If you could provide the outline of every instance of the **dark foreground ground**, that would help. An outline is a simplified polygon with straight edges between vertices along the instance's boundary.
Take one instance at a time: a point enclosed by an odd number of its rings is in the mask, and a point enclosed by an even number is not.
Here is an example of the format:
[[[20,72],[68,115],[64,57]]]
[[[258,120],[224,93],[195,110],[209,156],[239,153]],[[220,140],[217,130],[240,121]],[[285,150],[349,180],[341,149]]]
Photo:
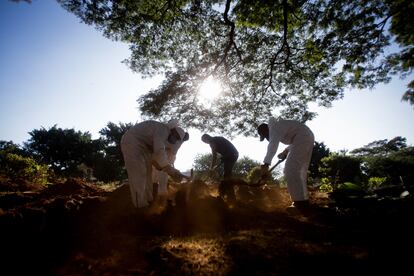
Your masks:
[[[72,179],[39,192],[21,193],[3,193],[0,197],[0,275],[7,275],[216,275],[298,275],[302,273],[309,275],[412,275],[414,230],[412,225],[414,202],[411,195],[403,199],[387,198],[379,200],[350,202],[345,206],[335,206],[324,193],[312,192],[311,199],[315,206],[321,207],[316,212],[307,216],[288,213],[285,209],[289,202],[286,190],[272,188],[238,192],[238,201],[230,206],[216,197],[216,186],[194,183],[191,190],[171,188],[171,195],[178,195],[170,206],[155,205],[144,210],[136,211],[131,206],[128,187],[122,186],[111,193],[79,180]]]

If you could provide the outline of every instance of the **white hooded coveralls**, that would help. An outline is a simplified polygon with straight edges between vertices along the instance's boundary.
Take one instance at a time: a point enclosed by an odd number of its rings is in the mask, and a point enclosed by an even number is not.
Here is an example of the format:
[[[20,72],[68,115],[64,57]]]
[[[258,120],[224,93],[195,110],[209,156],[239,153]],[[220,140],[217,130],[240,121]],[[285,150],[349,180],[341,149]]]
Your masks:
[[[288,191],[291,197],[292,201],[299,201],[308,200],[307,177],[307,173],[311,158],[314,144],[314,136],[311,130],[305,125],[297,121],[291,120],[277,120],[271,116],[268,123],[269,131],[269,142],[266,155],[264,161],[267,164],[271,164],[273,158],[277,151],[279,142],[290,146],[284,169],[284,173],[287,183]]]
[[[123,136],[121,140],[121,149],[124,157],[125,165],[128,174],[129,184],[132,200],[135,207],[139,208],[148,206],[153,199],[152,176],[152,162],[153,160],[162,168],[168,165],[169,163],[166,151],[166,147],[168,144],[168,137],[172,128],[177,126],[171,125],[151,120],[149,120],[137,124],[130,128]]]
[[[157,194],[160,195],[165,195],[168,193],[168,189],[167,185],[168,181],[168,175],[166,172],[158,170],[155,168],[153,168],[153,183],[158,183],[158,189]],[[174,144],[169,144],[167,147],[167,156],[169,164],[173,166],[176,159],[176,155],[183,142],[181,139],[180,141],[178,141]]]

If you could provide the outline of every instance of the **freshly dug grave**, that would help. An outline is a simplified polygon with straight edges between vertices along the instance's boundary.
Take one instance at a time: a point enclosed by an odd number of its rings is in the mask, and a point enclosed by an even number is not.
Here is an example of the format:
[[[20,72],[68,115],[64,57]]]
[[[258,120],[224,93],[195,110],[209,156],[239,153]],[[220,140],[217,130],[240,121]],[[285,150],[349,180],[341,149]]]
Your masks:
[[[197,180],[186,184],[171,183],[169,200],[154,203],[151,207],[138,210],[134,209],[130,200],[129,187],[123,184],[111,193],[78,179],[70,179],[40,191],[29,193],[7,193],[0,196],[0,242],[2,251],[0,272],[5,275],[16,275],[40,273],[39,275],[140,275],[144,274],[165,275],[213,274],[224,275],[230,274],[297,275],[302,272],[311,275],[361,275],[367,273],[391,273],[395,275],[405,270],[413,243],[413,227],[410,222],[414,209],[413,199],[409,197],[404,200],[379,202],[362,210],[337,209],[323,192],[311,191],[311,200],[318,211],[306,216],[288,213],[285,209],[290,203],[286,190],[268,186],[258,188],[240,187],[236,188],[237,202],[229,204],[217,197],[217,184],[207,184]]]

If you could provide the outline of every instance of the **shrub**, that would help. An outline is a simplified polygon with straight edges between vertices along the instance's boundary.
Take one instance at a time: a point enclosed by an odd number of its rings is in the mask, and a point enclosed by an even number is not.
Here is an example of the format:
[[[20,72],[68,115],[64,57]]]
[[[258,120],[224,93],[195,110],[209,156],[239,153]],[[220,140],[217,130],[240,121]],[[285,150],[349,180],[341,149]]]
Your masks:
[[[337,185],[338,183],[351,182],[361,182],[362,174],[360,166],[361,166],[361,162],[360,158],[348,156],[341,154],[334,153],[326,157],[322,158],[321,163],[320,170],[322,176],[330,179],[333,186]]]
[[[402,184],[402,182],[407,185],[412,185],[414,182],[414,147],[410,147],[393,153],[387,156],[371,156],[364,158],[364,171],[368,177],[387,177],[387,184],[391,184],[395,185]]]
[[[330,197],[336,201],[337,203],[340,202],[344,203],[343,199],[344,200],[348,200],[354,198],[361,198],[368,194],[367,193],[361,185],[350,182],[346,182],[338,185],[337,189],[333,190],[331,194],[330,192]]]
[[[326,192],[328,193],[333,191],[333,187],[331,183],[328,178],[322,178],[321,181],[321,185],[319,186],[319,190],[322,192]]]
[[[0,152],[0,173],[11,179],[12,181],[21,180],[26,180],[38,184],[46,184],[48,175],[48,165],[39,164],[31,157],[24,157],[17,154],[12,153]]]
[[[247,175],[247,177],[246,177],[249,183],[258,183],[259,181],[262,183],[267,183],[271,184],[275,183],[275,182],[272,176],[272,173],[268,171],[262,178],[261,169],[261,167],[260,166],[256,166],[251,169]]]
[[[382,186],[387,183],[388,180],[387,177],[370,177],[368,181],[368,187],[366,187],[370,190],[373,190],[378,188]]]

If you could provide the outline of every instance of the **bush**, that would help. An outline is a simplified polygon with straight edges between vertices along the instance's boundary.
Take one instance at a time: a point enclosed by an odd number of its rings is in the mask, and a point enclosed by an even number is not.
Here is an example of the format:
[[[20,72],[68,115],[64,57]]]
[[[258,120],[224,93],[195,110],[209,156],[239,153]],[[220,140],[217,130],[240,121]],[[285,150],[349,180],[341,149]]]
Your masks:
[[[349,200],[359,198],[359,199],[363,198],[367,194],[362,185],[357,184],[350,182],[346,182],[338,185],[338,187],[330,193],[330,197],[335,200],[336,203],[344,204],[345,203],[350,203]]]
[[[368,177],[387,177],[387,184],[398,185],[403,183],[407,185],[414,185],[414,148],[410,147],[391,154],[387,156],[371,156],[364,158],[364,171]]]
[[[222,179],[224,172],[224,168],[222,163],[216,168],[212,171],[209,169],[212,161],[212,153],[207,154],[201,154],[197,155],[195,159],[193,164],[194,170],[196,176],[204,181],[219,181]],[[234,167],[232,172],[233,176],[238,177],[246,178],[250,171],[261,164],[256,161],[251,159],[251,158],[244,156],[237,161]],[[217,157],[216,165],[221,162],[221,157]]]
[[[343,154],[334,153],[326,157],[322,158],[321,162],[320,171],[322,176],[331,180],[331,184],[335,190],[335,186],[340,183],[351,182],[359,183],[362,179],[361,164],[360,158],[343,155]]]
[[[322,192],[326,192],[328,193],[333,191],[333,187],[331,183],[328,178],[322,178],[321,181],[321,185],[319,186],[319,190]]]
[[[262,178],[261,169],[261,167],[259,166],[255,166],[257,167],[252,168],[246,177],[248,182],[254,184],[258,183],[260,181],[263,185],[264,183],[271,184],[278,183],[273,179],[272,174],[272,173],[268,171]]]
[[[374,190],[381,187],[385,185],[388,181],[387,177],[370,177],[368,181],[368,190]]]
[[[13,181],[22,180],[26,180],[38,184],[46,184],[48,175],[48,165],[39,164],[31,157],[24,157],[17,154],[12,153],[0,152],[0,173],[8,178]]]
[[[115,160],[112,158],[107,156],[103,157],[104,156],[98,156],[94,161],[92,165],[93,172],[93,176],[99,181],[107,182],[118,181],[127,178],[127,174],[125,169]]]

